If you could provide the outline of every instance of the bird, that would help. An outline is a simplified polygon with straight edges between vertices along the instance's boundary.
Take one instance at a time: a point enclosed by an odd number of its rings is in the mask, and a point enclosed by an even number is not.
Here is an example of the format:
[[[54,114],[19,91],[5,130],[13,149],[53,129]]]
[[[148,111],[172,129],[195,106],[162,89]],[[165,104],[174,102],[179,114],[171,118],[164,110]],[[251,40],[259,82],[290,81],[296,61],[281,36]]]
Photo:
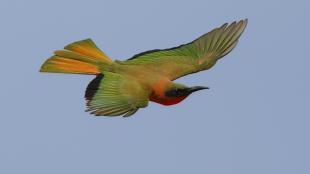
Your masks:
[[[197,86],[189,87],[183,84],[173,82],[178,78],[201,71],[207,70],[214,66],[218,60],[222,58],[233,50],[237,44],[248,23],[247,19],[226,23],[219,27],[212,30],[189,43],[175,47],[166,49],[155,49],[137,54],[126,60],[113,60],[97,47],[95,43],[90,39],[74,42],[64,47],[64,49],[55,51],[53,56],[47,59],[40,68],[40,72],[78,74],[93,75],[97,76],[88,84],[85,93],[86,107],[86,111],[96,116],[119,116],[128,117],[133,115],[141,108],[147,107],[150,101],[167,106],[178,104],[194,92],[210,88],[203,86]]]

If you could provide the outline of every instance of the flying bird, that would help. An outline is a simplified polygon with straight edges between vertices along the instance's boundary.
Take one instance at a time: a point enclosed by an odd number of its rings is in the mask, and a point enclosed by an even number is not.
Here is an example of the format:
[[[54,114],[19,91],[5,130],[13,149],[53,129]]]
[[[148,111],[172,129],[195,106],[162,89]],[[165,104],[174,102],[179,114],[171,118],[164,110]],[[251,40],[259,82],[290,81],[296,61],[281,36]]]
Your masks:
[[[39,72],[82,74],[97,75],[86,88],[85,97],[88,112],[97,116],[120,116],[127,117],[136,113],[138,109],[146,107],[150,101],[158,103],[166,106],[177,104],[194,92],[204,89],[208,89],[208,87],[200,86],[189,87],[185,85],[173,82],[176,79],[186,75],[209,69],[214,66],[217,61],[233,50],[237,43],[247,24],[247,19],[237,22],[227,23],[203,35],[192,42],[168,49],[157,49],[144,52],[137,54],[125,61],[113,60],[100,50],[91,39],[82,40],[70,44],[64,47],[64,50],[59,50],[55,51],[53,56],[45,61]]]

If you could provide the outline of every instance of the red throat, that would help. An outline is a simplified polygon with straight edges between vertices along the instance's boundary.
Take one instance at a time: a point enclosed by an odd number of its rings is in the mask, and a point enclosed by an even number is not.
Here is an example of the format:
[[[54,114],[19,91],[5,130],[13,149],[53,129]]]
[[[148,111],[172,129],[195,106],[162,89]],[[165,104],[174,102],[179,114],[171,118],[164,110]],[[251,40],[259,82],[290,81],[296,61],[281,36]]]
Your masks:
[[[162,104],[167,106],[177,104],[186,98],[188,96],[184,96],[172,98],[159,98],[153,95],[150,98],[150,100],[157,103]]]

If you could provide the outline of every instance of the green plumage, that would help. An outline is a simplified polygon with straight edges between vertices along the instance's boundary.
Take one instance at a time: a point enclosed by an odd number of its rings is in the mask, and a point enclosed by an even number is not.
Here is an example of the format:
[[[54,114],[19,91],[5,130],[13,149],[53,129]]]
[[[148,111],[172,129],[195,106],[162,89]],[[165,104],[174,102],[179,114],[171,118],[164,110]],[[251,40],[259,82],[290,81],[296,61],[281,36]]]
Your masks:
[[[98,115],[113,116],[124,115],[124,117],[129,116],[134,113],[140,108],[148,106],[148,92],[143,89],[140,84],[133,80],[129,78],[122,75],[109,72],[105,72],[103,78],[98,81],[99,85],[97,89],[93,89],[89,88],[86,90],[95,90],[94,95],[89,98],[85,97],[88,99],[88,110],[93,114]]]

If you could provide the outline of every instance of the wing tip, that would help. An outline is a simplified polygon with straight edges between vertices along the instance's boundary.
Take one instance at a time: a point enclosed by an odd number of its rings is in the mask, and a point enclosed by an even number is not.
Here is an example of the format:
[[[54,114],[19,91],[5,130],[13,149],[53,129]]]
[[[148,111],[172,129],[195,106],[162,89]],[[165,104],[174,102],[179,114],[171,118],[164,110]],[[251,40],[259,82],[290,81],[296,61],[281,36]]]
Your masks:
[[[248,18],[244,18],[246,19],[243,19],[238,22],[240,26],[241,24],[242,28],[243,31],[246,27],[248,23]]]

